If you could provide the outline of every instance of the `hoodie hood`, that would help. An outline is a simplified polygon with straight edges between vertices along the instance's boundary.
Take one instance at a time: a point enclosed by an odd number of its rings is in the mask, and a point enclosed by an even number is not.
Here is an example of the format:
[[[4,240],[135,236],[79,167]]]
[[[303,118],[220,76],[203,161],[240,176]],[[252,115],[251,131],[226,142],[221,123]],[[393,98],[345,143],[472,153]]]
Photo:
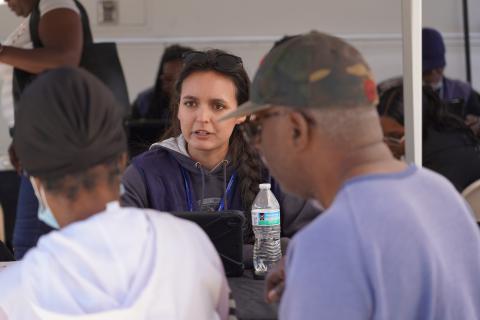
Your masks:
[[[194,198],[198,200],[193,205],[193,210],[212,211],[216,211],[221,201],[227,204],[224,209],[228,209],[227,192],[228,186],[234,183],[232,176],[235,171],[229,157],[219,162],[214,168],[210,170],[203,168],[201,164],[190,157],[187,150],[187,144],[182,134],[154,144],[150,148],[150,150],[158,149],[162,149],[169,153],[178,163],[186,175],[186,179],[194,194]]]
[[[57,319],[129,319],[138,318],[139,310],[145,310],[141,297],[144,293],[155,268],[156,255],[154,230],[142,213],[131,215],[128,210],[121,210],[117,201],[107,205],[107,210],[88,219],[68,226],[60,232],[54,232],[39,241],[38,248],[27,255],[22,265],[22,286],[35,312],[40,318]],[[53,300],[48,292],[57,292]]]

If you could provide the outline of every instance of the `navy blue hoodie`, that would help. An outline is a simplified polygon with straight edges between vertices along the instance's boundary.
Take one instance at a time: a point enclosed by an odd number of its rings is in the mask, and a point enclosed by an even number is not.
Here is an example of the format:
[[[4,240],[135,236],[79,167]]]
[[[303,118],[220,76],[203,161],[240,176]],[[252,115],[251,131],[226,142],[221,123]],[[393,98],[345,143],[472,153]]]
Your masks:
[[[211,170],[207,170],[189,156],[184,139],[181,135],[175,138],[170,138],[152,146],[150,150],[134,158],[131,165],[127,169],[122,179],[125,191],[122,197],[122,205],[154,209],[168,212],[189,210],[189,203],[187,196],[185,178],[192,189],[191,193],[193,210],[202,210],[213,211],[217,209],[221,200],[226,195],[225,191],[235,171],[228,157]],[[271,182],[272,190],[280,205],[282,238],[290,238],[301,228],[316,217],[321,211],[309,202],[283,192],[277,182],[266,173],[263,182]],[[247,216],[252,208],[244,208],[238,186],[238,180],[234,179],[225,201],[227,209],[244,211]],[[251,251],[251,246],[245,246],[244,254],[249,258]],[[245,239],[247,244],[251,245],[251,240]]]

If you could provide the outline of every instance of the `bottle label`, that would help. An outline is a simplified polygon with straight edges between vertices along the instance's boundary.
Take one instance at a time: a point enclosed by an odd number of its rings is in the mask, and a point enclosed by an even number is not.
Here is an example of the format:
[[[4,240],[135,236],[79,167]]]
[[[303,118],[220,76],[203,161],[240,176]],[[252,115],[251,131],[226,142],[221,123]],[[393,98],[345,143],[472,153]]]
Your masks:
[[[273,210],[275,211],[267,210],[253,210],[252,213],[252,225],[255,226],[273,226],[280,225],[280,210]]]

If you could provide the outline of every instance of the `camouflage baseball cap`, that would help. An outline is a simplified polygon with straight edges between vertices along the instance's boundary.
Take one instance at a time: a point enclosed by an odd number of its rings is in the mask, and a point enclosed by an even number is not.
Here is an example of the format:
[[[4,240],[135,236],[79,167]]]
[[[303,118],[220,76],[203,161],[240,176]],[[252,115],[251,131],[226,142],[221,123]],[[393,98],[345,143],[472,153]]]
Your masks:
[[[236,117],[240,117],[279,105],[294,108],[318,108],[333,107],[374,106],[378,100],[375,83],[370,69],[360,53],[355,48],[339,38],[315,31],[294,37],[271,50],[264,59],[256,74],[251,88],[250,101],[243,104],[236,110],[222,118],[222,120]]]

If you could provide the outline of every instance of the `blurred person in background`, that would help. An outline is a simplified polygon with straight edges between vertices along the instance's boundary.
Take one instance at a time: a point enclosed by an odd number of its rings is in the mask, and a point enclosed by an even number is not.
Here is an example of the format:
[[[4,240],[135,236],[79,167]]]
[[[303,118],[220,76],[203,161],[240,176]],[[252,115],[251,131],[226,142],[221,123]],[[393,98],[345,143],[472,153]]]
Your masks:
[[[429,86],[424,86],[422,104],[423,134],[423,145],[422,152],[423,166],[443,175],[461,192],[469,185],[480,178],[480,142],[473,132],[464,122],[461,118],[449,111],[448,107]],[[395,157],[399,159],[403,158],[405,151],[405,140],[403,90],[402,85],[388,90],[383,94],[377,107],[384,135],[384,140],[391,150]]]
[[[184,54],[193,50],[191,48],[178,45],[171,45],[166,48],[161,58],[154,86],[140,93],[135,100],[132,106],[131,114],[127,123],[129,149],[130,157],[133,157],[145,151],[162,136],[170,125],[171,117],[171,101],[174,90],[175,83],[181,71],[183,64],[182,57]]]

